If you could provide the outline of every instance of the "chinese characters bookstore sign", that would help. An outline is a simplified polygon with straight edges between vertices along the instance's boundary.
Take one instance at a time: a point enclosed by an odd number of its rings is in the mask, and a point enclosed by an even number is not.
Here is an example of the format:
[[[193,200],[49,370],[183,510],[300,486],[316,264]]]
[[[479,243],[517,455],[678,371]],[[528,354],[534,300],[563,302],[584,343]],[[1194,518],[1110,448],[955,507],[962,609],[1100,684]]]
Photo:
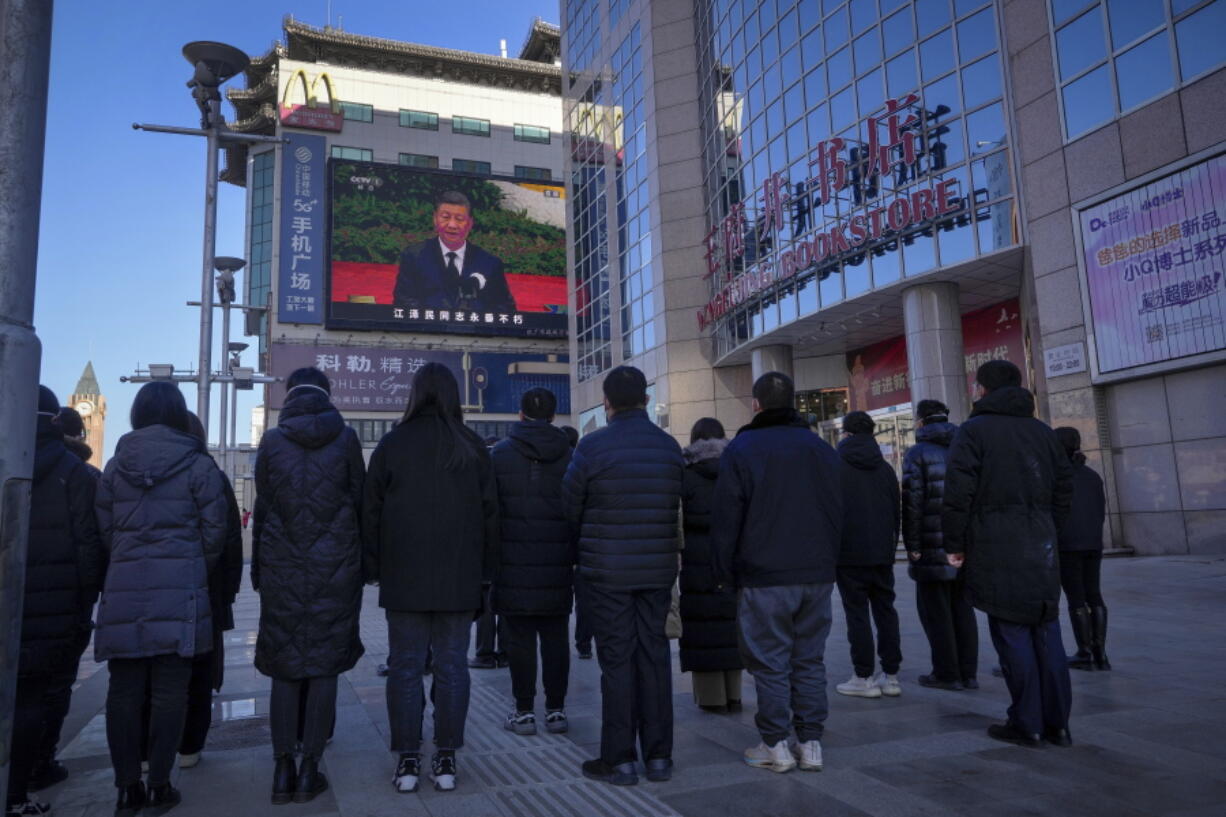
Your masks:
[[[1226,155],[1219,155],[1080,212],[1084,262],[1099,372],[1104,374],[1226,349],[1226,296],[1223,279],[1226,263]]]

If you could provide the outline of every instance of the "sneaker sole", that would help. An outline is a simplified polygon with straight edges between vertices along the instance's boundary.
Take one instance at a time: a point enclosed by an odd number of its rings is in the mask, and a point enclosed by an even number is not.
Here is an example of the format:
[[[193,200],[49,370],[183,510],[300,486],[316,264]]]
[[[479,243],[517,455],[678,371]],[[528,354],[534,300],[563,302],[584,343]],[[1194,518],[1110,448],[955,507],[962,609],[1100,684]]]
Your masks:
[[[850,697],[857,697],[870,699],[874,699],[882,697],[884,693],[879,689],[872,691],[846,691],[836,688],[836,690],[839,694]]]
[[[398,778],[393,778],[393,785],[398,793],[416,793],[419,789],[419,780],[414,780],[412,786],[408,788],[403,787]]]
[[[798,762],[798,767],[801,771],[814,772],[819,772],[823,771],[824,767],[822,764],[813,764],[805,762]]]
[[[507,730],[513,732],[518,735],[525,736],[531,736],[537,734],[537,728],[535,724],[528,725],[514,724],[508,724],[504,724],[504,726]]]
[[[546,725],[546,730],[550,733],[558,734],[568,732],[568,723],[554,724],[547,722]]]
[[[901,690],[893,691],[888,691],[882,690],[882,695],[886,697],[899,697],[903,694]]]
[[[456,787],[454,777],[449,781],[442,781],[441,777],[447,777],[446,775],[438,777],[431,775],[430,778],[436,791],[445,792],[454,791]]]
[[[754,761],[747,758],[743,758],[745,764],[753,768],[759,768],[769,770],[776,773],[787,773],[798,767],[795,762],[789,765],[781,766],[772,762],[768,762]]]

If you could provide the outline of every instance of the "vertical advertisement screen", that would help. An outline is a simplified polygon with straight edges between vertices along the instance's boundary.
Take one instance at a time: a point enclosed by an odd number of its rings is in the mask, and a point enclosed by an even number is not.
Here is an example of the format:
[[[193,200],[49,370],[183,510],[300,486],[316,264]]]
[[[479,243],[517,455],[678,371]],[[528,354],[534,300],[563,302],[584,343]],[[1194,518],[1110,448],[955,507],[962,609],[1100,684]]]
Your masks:
[[[331,203],[329,327],[372,330],[554,338],[566,337],[567,316],[564,188],[558,184],[475,176],[383,164],[334,160],[330,166]]]
[[[1226,155],[1219,155],[1079,212],[1087,288],[1099,373],[1105,374],[1226,349],[1226,291],[1223,280],[1226,261]]]
[[[326,196],[327,184],[326,172],[327,152],[325,137],[288,131],[284,134],[287,141],[282,150],[282,176],[277,318],[284,323],[322,324],[324,315],[324,274],[326,255],[325,241],[327,226]]]

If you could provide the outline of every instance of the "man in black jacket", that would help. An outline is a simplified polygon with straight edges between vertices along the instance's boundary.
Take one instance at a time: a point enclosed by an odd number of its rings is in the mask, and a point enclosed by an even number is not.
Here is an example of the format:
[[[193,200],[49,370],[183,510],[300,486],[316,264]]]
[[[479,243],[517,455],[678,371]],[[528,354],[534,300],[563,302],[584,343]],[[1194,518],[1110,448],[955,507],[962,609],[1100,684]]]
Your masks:
[[[7,805],[11,814],[43,814],[50,806],[27,800],[34,763],[51,761],[54,767],[42,770],[34,785],[49,785],[68,776],[65,769],[53,760],[54,743],[46,747],[52,730],[58,737],[81,655],[90,639],[92,609],[105,572],[106,556],[94,514],[96,482],[81,460],[65,447],[63,434],[54,420],[60,408],[56,396],[47,387],[40,387],[32,490],[30,504],[28,553],[25,573],[23,611],[13,725]]]
[[[497,444],[491,454],[498,489],[500,518],[500,570],[494,585],[494,605],[505,630],[515,708],[508,716],[504,727],[521,735],[536,734],[535,707],[538,637],[546,708],[545,727],[551,733],[567,732],[567,721],[564,709],[570,661],[568,626],[573,587],[573,553],[561,491],[562,481],[571,458],[569,439],[563,430],[552,425],[558,403],[554,394],[543,387],[527,390],[521,400],[521,421],[511,428],[508,438]]]
[[[855,697],[876,698],[901,695],[898,673],[901,660],[899,621],[894,605],[894,560],[900,526],[900,496],[898,482],[892,467],[885,461],[873,434],[875,423],[865,411],[854,411],[845,416],[843,423],[844,438],[837,447],[842,461],[844,522],[837,574],[837,582],[844,611],[854,671],[853,677],[836,688],[839,693]],[[883,673],[874,677],[874,645],[872,625],[869,619],[870,610],[877,629],[877,647]]]
[[[722,455],[712,517],[712,571],[719,584],[739,588],[738,623],[741,657],[756,683],[758,706],[755,722],[763,742],[744,753],[748,765],[787,773],[799,763],[803,771],[822,769],[821,739],[828,710],[823,650],[831,627],[831,599],[844,520],[839,457],[832,448],[811,430],[795,409],[793,380],[781,373],[771,371],[758,378],[753,387],[754,421],[741,429]],[[786,739],[794,728],[798,742],[795,759]]]
[[[618,785],[635,785],[636,736],[640,744],[649,780],[662,781],[671,778],[673,725],[670,653],[665,625],[678,568],[678,516],[684,465],[680,445],[648,418],[646,381],[641,370],[623,365],[612,370],[602,385],[610,424],[580,439],[562,485],[572,535],[578,539],[578,563],[591,616],[602,675],[601,757],[583,762],[584,776]]]
[[[1012,699],[1006,724],[989,726],[988,734],[995,739],[1027,746],[1039,746],[1043,737],[1060,746],[1071,745],[1068,729],[1071,694],[1068,668],[1058,623],[1060,588],[1057,529],[1068,513],[1071,491],[1069,460],[1051,428],[1034,417],[1033,395],[1021,386],[1021,373],[1014,364],[999,360],[986,363],[977,370],[977,399],[970,418],[958,430],[950,447],[942,512],[943,543],[951,566],[960,567],[965,560],[967,593],[972,604],[988,614],[990,631]]]

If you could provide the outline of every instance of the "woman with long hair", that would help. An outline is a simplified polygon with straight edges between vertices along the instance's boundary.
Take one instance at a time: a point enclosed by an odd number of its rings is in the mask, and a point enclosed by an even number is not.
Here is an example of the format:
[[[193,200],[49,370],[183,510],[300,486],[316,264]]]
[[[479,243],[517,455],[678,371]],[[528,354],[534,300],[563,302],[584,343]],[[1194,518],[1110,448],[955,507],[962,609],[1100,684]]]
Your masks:
[[[110,676],[106,704],[106,732],[119,793],[115,817],[128,817],[146,807],[166,810],[180,802],[180,794],[170,783],[171,767],[183,733],[193,658],[213,650],[214,629],[208,579],[217,568],[226,545],[229,511],[223,476],[198,438],[189,433],[189,415],[182,395],[173,383],[155,382],[142,386],[133,403],[130,417],[133,430],[120,439],[97,490],[96,514],[109,561],[97,617],[95,660],[108,662]],[[148,788],[141,782],[142,710],[147,696],[150,702]]]
[[[467,652],[472,621],[482,608],[483,587],[492,581],[497,565],[499,523],[496,490],[489,454],[481,438],[464,425],[458,386],[450,370],[439,363],[427,363],[415,374],[404,418],[385,436],[372,455],[365,485],[363,512],[367,578],[380,582],[380,605],[386,610],[389,640],[389,676],[386,691],[391,727],[391,749],[400,756],[393,782],[399,792],[414,792],[418,787],[423,704],[422,675],[432,654],[435,751],[429,772],[436,789],[446,792],[455,788],[456,750],[462,747],[469,697]]]

